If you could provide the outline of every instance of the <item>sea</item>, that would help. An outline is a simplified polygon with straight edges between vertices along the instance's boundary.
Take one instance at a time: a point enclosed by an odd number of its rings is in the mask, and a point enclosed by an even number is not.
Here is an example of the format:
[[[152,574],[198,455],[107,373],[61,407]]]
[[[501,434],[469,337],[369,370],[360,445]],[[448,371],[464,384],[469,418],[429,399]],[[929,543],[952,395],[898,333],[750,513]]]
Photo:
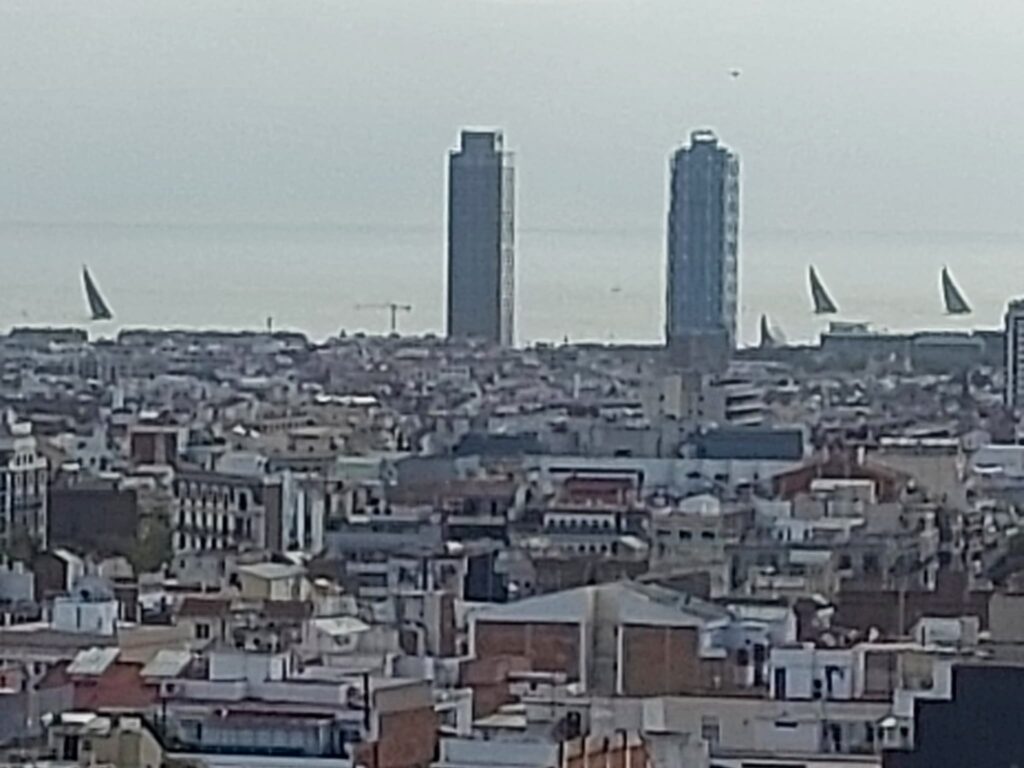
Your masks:
[[[0,330],[20,325],[75,325],[89,328],[94,337],[112,336],[123,327],[263,329],[270,318],[275,329],[302,331],[318,341],[343,331],[377,334],[389,331],[389,311],[376,305],[397,302],[413,307],[398,314],[398,331],[408,334],[442,333],[444,322],[444,232],[439,226],[402,229],[325,225],[0,223]],[[1024,235],[993,233],[942,233],[744,231],[740,242],[740,341],[756,344],[761,314],[792,343],[814,340],[830,321],[812,314],[807,281],[807,268],[814,264],[841,311],[831,319],[871,323],[877,330],[957,330],[1000,326],[1008,299],[1024,295]],[[516,341],[522,345],[541,342],[657,343],[663,338],[665,265],[663,232],[655,227],[623,230],[521,228],[517,233]],[[89,324],[81,280],[81,266],[87,265],[115,314],[114,321]],[[969,317],[946,317],[941,302],[939,273],[947,265],[975,310]]]

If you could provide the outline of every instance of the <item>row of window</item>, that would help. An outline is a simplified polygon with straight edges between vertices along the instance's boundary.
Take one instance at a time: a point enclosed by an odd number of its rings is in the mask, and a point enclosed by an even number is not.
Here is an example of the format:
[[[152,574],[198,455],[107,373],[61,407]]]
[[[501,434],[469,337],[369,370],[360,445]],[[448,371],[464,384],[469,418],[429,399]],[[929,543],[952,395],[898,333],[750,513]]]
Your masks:
[[[586,518],[569,518],[556,517],[547,519],[546,524],[546,528],[577,530],[610,530],[614,528],[614,522],[610,519],[606,518],[602,519]]]
[[[620,545],[616,542],[598,544],[597,543],[583,544],[568,544],[560,545],[561,550],[567,552],[574,552],[580,554],[618,554]]]
[[[32,495],[44,495],[47,484],[46,471],[38,472],[5,472],[0,478],[0,493],[4,488],[9,488],[17,495],[25,494]]]
[[[247,517],[238,517],[230,515],[214,515],[210,513],[201,514],[185,511],[179,514],[177,522],[179,528],[190,529],[201,529],[208,532],[233,533],[238,532],[247,537],[251,536],[252,526],[252,519]]]
[[[211,486],[183,481],[175,484],[175,496],[185,503],[209,505],[224,507],[237,505],[239,511],[246,511],[250,502],[251,492],[246,489],[240,489],[229,486]]]
[[[205,536],[180,533],[175,534],[174,543],[174,549],[178,552],[193,552],[207,550],[219,550],[233,548],[236,544],[234,537],[218,536]]]
[[[15,455],[13,462],[11,462],[10,466],[15,467],[26,467],[35,464],[37,460],[36,454],[32,453],[20,453]]]
[[[681,541],[686,541],[693,540],[695,536],[693,531],[683,529],[678,531],[676,537]],[[700,531],[699,538],[704,541],[715,541],[718,537],[717,532],[710,530]],[[660,530],[656,533],[659,538],[667,538],[672,536],[672,532],[668,530]]]

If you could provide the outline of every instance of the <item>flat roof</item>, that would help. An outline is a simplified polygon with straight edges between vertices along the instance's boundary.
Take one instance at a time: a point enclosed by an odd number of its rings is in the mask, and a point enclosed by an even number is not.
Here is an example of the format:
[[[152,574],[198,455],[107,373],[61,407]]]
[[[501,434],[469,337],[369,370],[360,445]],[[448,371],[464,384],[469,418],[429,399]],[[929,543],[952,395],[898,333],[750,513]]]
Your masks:
[[[269,562],[246,565],[241,565],[237,567],[238,572],[264,579],[271,580],[289,578],[294,578],[303,575],[305,571],[302,567],[292,564],[286,564]]]

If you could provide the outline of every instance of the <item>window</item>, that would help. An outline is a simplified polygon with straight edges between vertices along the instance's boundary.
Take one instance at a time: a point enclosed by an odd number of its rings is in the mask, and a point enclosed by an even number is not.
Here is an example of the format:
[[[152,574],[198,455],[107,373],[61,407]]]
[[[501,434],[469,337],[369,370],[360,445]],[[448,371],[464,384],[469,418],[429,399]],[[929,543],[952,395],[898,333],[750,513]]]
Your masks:
[[[205,623],[197,623],[195,627],[195,633],[196,639],[203,640],[208,640],[211,636],[211,629],[209,624]]]
[[[753,683],[755,687],[761,687],[765,685],[765,672],[764,668],[767,657],[767,652],[765,646],[761,644],[755,644],[753,648],[754,676]]]
[[[64,738],[63,745],[61,752],[61,756],[63,760],[72,761],[77,761],[79,757],[80,745],[78,736],[69,735]]]
[[[693,536],[691,531],[687,530],[680,530],[678,533],[678,538],[683,541],[691,540]]]
[[[835,692],[834,680],[837,678],[841,680],[844,676],[844,672],[842,668],[834,665],[827,665],[825,669],[825,677],[827,693],[830,698]]]
[[[716,747],[720,742],[720,724],[718,718],[713,716],[702,716],[701,723],[701,738],[705,741],[712,747]]]
[[[773,679],[774,683],[774,698],[777,700],[784,700],[787,696],[787,676],[785,668],[778,668],[774,670],[774,675]]]
[[[872,575],[879,575],[881,570],[878,556],[874,554],[866,554],[863,559],[863,569],[865,574]]]

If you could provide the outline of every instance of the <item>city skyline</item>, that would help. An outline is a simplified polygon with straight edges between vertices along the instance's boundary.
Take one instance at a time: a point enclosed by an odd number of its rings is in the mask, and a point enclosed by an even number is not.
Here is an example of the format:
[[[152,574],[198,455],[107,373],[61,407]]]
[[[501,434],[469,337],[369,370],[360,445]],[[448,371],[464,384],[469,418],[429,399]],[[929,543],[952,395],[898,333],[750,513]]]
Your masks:
[[[330,0],[0,1],[0,521],[0,765],[343,768],[709,768],[790,765],[806,768],[1006,768],[1024,763],[1024,555],[1024,228],[1018,213],[1024,190],[1024,4],[792,0]]]

